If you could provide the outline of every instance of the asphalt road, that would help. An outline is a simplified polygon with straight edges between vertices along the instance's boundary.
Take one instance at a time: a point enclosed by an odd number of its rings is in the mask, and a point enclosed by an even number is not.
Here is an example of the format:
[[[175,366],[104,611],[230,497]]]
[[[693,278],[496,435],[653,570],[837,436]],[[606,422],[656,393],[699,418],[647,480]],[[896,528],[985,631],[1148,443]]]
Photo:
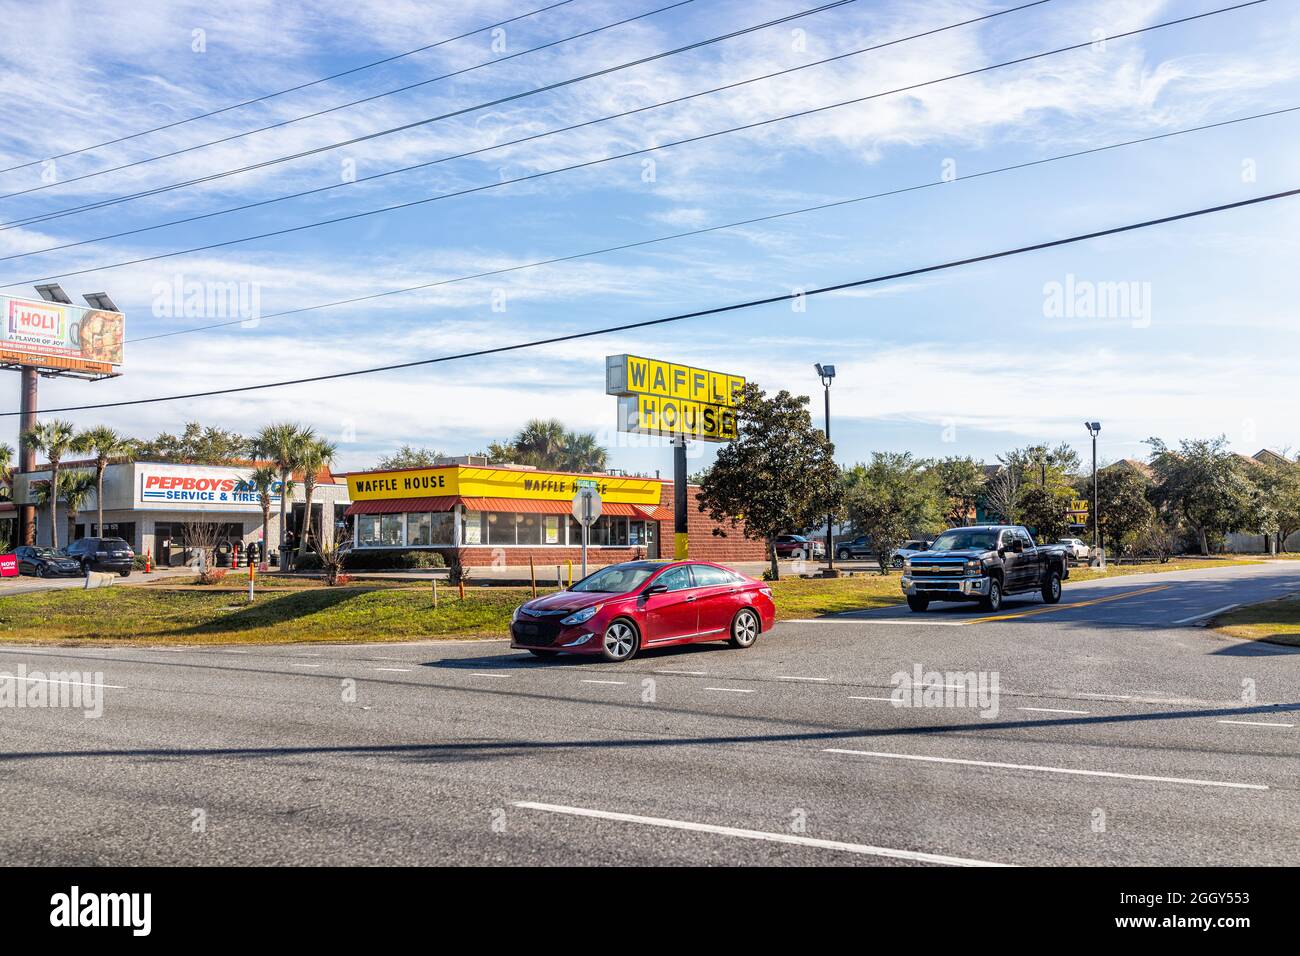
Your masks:
[[[779,625],[747,652],[716,645],[652,652],[623,665],[567,660],[541,663],[498,642],[185,649],[0,647],[0,671],[22,677],[20,686],[101,694],[102,717],[71,708],[0,706],[0,853],[8,864],[811,864],[824,865],[1093,864],[1300,864],[1300,649],[1225,640],[1197,624],[1199,615],[1300,590],[1300,561],[1219,570],[1131,576],[1067,587],[1063,604],[1048,610],[1035,599],[1012,600],[992,618],[965,606],[938,606],[922,616],[895,608]],[[896,673],[937,672],[936,687],[895,706]],[[983,679],[984,697],[958,694],[965,671]]]

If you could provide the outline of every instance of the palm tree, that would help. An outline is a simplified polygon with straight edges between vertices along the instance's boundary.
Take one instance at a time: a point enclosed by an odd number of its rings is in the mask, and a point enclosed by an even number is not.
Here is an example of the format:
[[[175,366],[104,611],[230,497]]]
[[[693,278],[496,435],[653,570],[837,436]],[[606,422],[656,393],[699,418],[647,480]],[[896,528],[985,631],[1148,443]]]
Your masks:
[[[99,535],[104,536],[103,503],[103,480],[106,469],[113,459],[126,459],[135,454],[137,446],[135,440],[123,436],[106,426],[98,426],[79,433],[74,440],[74,447],[80,453],[94,454],[95,460],[95,483],[97,510],[97,526]]]
[[[311,530],[312,500],[317,480],[318,472],[332,464],[337,453],[337,444],[322,438],[313,438],[304,444],[301,466],[303,475],[305,507],[301,539],[305,547]]]
[[[0,501],[12,497],[10,485],[11,478],[10,469],[14,454],[14,449],[6,443],[0,443]],[[0,526],[4,527],[4,531],[0,536],[0,546],[7,550],[12,543],[14,528],[14,523],[12,518],[0,519]]]
[[[257,491],[262,511],[263,521],[262,537],[264,553],[260,556],[260,560],[265,561],[269,560],[264,550],[269,544],[268,536],[272,496],[278,477],[275,467],[271,465],[264,465],[255,468],[249,477],[249,481]],[[283,501],[284,493],[282,489],[281,497]]]
[[[62,420],[52,420],[39,423],[22,435],[21,440],[46,457],[50,465],[51,475],[51,488],[58,488],[60,465],[63,458],[73,447],[74,431],[72,424]],[[50,511],[51,531],[51,544],[53,548],[58,549],[57,516],[57,494],[51,492],[48,497]]]
[[[68,521],[68,542],[74,541],[75,536],[77,517],[92,492],[98,490],[95,476],[92,472],[79,470],[62,473],[58,482],[59,494],[66,506]],[[102,525],[98,536],[103,536]]]
[[[285,518],[288,494],[292,486],[291,477],[294,472],[301,469],[305,446],[316,437],[313,428],[285,422],[265,426],[252,441],[255,458],[268,460],[275,465],[281,479],[279,545],[282,550],[285,546],[287,526]]]
[[[599,445],[593,433],[566,432],[564,437],[563,464],[564,470],[583,472],[594,472],[603,471],[606,466],[606,453],[604,448]]]

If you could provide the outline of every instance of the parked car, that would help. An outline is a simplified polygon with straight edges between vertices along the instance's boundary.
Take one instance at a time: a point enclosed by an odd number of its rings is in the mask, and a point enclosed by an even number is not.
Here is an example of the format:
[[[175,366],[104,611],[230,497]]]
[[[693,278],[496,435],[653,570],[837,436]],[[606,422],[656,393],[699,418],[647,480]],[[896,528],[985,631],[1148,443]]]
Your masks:
[[[812,540],[803,535],[788,534],[777,536],[774,540],[774,546],[778,557],[783,558],[800,557],[817,559],[825,557],[825,548],[822,542]]]
[[[628,660],[643,648],[723,640],[740,649],[752,646],[760,634],[775,624],[775,609],[770,587],[720,565],[699,561],[635,561],[604,567],[573,584],[569,589],[530,600],[515,611],[511,623],[511,646],[547,659],[561,652],[601,656],[612,663]]]
[[[906,559],[929,549],[930,544],[922,539],[907,540],[903,545],[891,552],[891,566],[895,568],[902,568]]]
[[[1087,561],[1090,556],[1090,547],[1080,539],[1076,538],[1063,538],[1056,542],[1066,550],[1067,554],[1077,561]]]
[[[124,577],[129,576],[133,567],[135,555],[130,545],[122,538],[83,538],[72,542],[67,549],[68,557],[78,562],[79,574],[89,570],[115,572]]]
[[[868,539],[865,535],[860,535],[852,539],[835,542],[835,555],[838,560],[860,559],[870,557],[874,554]]]
[[[1060,545],[1036,546],[1030,533],[1022,526],[995,525],[989,526],[954,528],[941,534],[926,552],[906,559],[901,584],[911,611],[924,612],[932,600],[978,601],[985,610],[997,611],[1006,595],[1038,591],[1047,604],[1060,601],[1062,582],[1069,574],[1065,549]]]
[[[63,551],[50,548],[30,546],[19,546],[14,552],[18,562],[19,573],[41,577],[78,576],[83,574],[80,562],[70,557]]]

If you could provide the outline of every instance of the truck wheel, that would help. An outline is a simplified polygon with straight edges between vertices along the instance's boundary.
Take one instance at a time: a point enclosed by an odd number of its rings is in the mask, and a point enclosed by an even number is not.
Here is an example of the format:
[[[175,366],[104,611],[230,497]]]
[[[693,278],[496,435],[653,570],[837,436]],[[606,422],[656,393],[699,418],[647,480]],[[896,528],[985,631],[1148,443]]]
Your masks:
[[[980,605],[983,610],[995,612],[999,610],[1002,604],[1003,595],[1001,582],[998,579],[994,578],[990,580],[989,594],[981,599]]]
[[[837,559],[844,561],[850,559],[850,552],[846,550],[841,550],[837,552]]]
[[[1061,580],[1061,576],[1059,572],[1051,570],[1042,583],[1041,593],[1044,603],[1053,604],[1060,602],[1062,589]]]
[[[923,612],[927,610],[929,605],[929,598],[923,595],[909,595],[907,598],[907,603],[910,609],[914,612]]]

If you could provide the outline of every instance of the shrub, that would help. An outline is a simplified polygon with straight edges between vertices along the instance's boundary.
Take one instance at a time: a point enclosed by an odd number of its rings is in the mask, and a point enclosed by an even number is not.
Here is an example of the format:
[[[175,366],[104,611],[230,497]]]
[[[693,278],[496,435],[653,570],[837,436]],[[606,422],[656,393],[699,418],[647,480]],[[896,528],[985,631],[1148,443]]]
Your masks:
[[[346,553],[345,563],[348,568],[356,570],[380,570],[440,568],[448,565],[442,554],[434,551],[414,550],[401,551],[395,550],[382,550],[354,549]]]
[[[338,574],[334,576],[333,580],[328,582],[332,586],[342,586],[350,584],[352,580],[351,576],[344,574]]]
[[[223,568],[208,568],[197,576],[196,583],[203,585],[210,585],[219,583],[224,579],[227,574],[227,570]]]

